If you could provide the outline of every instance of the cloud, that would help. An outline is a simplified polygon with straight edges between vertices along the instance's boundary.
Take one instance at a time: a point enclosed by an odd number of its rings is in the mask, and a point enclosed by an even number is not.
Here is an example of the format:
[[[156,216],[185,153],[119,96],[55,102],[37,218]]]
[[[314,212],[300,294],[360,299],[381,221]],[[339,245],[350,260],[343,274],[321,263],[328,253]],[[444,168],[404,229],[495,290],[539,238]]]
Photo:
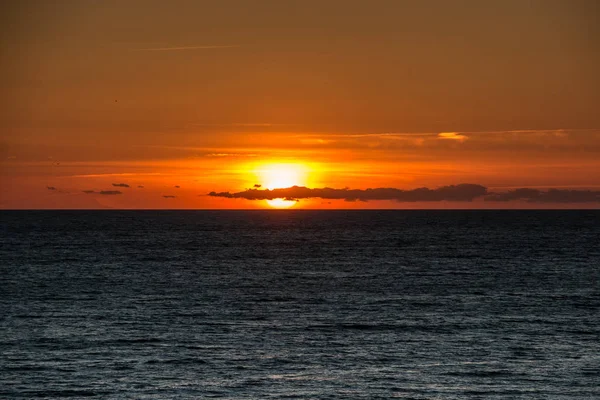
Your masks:
[[[56,187],[52,186],[47,186],[47,189],[52,191],[56,191],[57,189]]]
[[[182,46],[166,47],[144,48],[132,49],[135,51],[168,51],[189,50],[215,49],[229,48],[233,48],[240,47],[239,45],[205,45],[203,46]]]
[[[84,178],[104,177],[115,176],[113,177],[120,176],[158,176],[165,175],[164,173],[154,172],[150,173],[111,173],[89,174],[83,174],[71,175],[71,177]]]
[[[163,195],[163,198],[168,199],[176,198],[176,196],[172,195]]]
[[[176,185],[173,187],[178,189],[181,187],[178,185]]]
[[[110,195],[119,195],[123,193],[121,191],[113,190],[105,190],[97,192],[98,191],[90,190],[83,190],[82,192],[86,194],[91,194]]]
[[[122,187],[129,188],[130,186],[129,184],[123,183],[113,183],[112,186],[117,187]]]
[[[244,127],[261,127],[282,126],[291,125],[289,124],[277,124],[260,122],[256,123],[249,122],[243,123],[229,123],[225,122],[223,123],[190,123],[186,124],[186,127]]]
[[[305,138],[300,140],[301,143],[307,145],[323,145],[328,144],[333,142],[332,140],[328,140],[320,138]]]
[[[144,186],[142,185],[138,185],[137,188],[144,188]]]
[[[471,201],[487,194],[487,189],[483,186],[475,184],[458,184],[460,185],[444,186],[436,189],[422,188],[406,190],[391,188],[357,189],[311,188],[296,186],[269,190],[249,189],[238,193],[222,192],[210,192],[208,196],[230,198],[238,198],[250,200],[270,200],[280,198],[291,200],[314,198],[351,201],[390,200],[401,202],[459,201]]]
[[[455,132],[442,132],[437,135],[438,139],[447,140],[454,140],[462,142],[467,140],[470,138],[469,137],[463,134]]]
[[[600,202],[600,191],[584,190],[579,190],[557,189],[553,188],[546,191],[528,188],[518,188],[507,192],[491,194],[484,199],[487,201],[505,202],[519,200],[534,203],[596,203]]]
[[[203,155],[206,157],[256,157],[257,155],[258,154],[250,153],[245,154],[243,153],[208,153]]]
[[[237,193],[223,192],[210,192],[208,196],[237,199],[256,200],[265,200],[282,199],[294,201],[301,199],[318,198],[326,200],[363,201],[391,200],[399,202],[436,202],[440,201],[469,202],[479,199],[491,202],[525,201],[531,203],[600,203],[600,191],[560,189],[552,188],[545,190],[541,190],[529,188],[519,188],[500,193],[488,192],[487,187],[477,184],[458,184],[431,189],[426,187],[409,190],[405,190],[394,188],[383,188],[361,189],[310,188],[298,186],[268,190],[250,189]]]
[[[359,156],[365,157],[369,154],[374,154],[379,159],[383,153],[393,158],[397,157],[396,151],[407,153],[410,148],[421,149],[414,154],[406,154],[412,157],[429,157],[437,159],[454,159],[457,154],[448,152],[448,145],[466,154],[471,153],[477,158],[481,157],[483,152],[515,152],[522,154],[543,151],[545,155],[549,151],[555,153],[560,158],[568,158],[569,151],[581,151],[585,157],[600,152],[599,137],[600,139],[600,129],[590,130],[555,129],[550,130],[490,131],[453,131],[431,132],[394,132],[372,133],[297,133],[291,136],[306,148],[331,149],[347,149],[353,151],[360,149],[370,149]],[[274,140],[270,143],[283,143]]]

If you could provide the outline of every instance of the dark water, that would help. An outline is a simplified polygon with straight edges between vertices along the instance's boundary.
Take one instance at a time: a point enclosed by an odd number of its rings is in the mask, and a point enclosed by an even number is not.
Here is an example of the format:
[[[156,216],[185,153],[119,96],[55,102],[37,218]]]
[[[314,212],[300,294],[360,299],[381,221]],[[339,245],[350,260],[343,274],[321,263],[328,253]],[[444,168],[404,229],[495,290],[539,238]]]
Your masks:
[[[343,211],[129,212],[125,211],[1,212],[0,289],[0,398],[83,398],[269,398],[552,399],[600,399],[600,212],[596,211]]]

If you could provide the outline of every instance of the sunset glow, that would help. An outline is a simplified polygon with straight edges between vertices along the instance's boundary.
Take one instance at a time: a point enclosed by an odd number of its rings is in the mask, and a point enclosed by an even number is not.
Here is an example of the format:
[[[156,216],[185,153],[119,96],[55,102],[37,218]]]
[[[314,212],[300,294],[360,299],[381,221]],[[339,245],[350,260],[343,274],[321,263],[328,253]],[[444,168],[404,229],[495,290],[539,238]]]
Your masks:
[[[557,398],[566,400],[598,397],[598,319],[600,205],[600,0],[5,0],[0,3],[0,306],[2,313],[0,388],[8,398],[70,397],[123,398],[227,398],[233,400],[269,398]]]
[[[266,189],[288,188],[294,186],[306,186],[308,183],[309,173],[308,169],[305,165],[294,163],[272,163],[259,166],[254,172],[258,178],[260,187]],[[270,207],[277,208],[290,208],[298,203],[294,200],[288,200],[281,198],[265,201]]]
[[[600,208],[600,59],[596,1],[555,1],[435,2],[385,1],[374,7],[369,1],[330,1],[316,5],[292,2],[182,2],[179,6],[164,2],[96,2],[65,0],[59,12],[48,3],[23,0],[4,7],[1,41],[7,57],[0,65],[0,78],[4,89],[0,124],[0,209],[26,208],[105,209],[402,208]],[[470,183],[486,188],[477,196],[447,197],[443,188]],[[398,194],[387,200],[372,200],[373,190],[421,190],[432,196]],[[288,192],[301,198],[272,198],[267,190],[303,186],[317,191],[306,193]],[[318,191],[323,188],[357,190],[355,198],[344,192]]]
[[[278,198],[279,199],[269,200],[265,200],[265,201],[270,207],[277,208],[289,208],[295,205],[296,201],[282,199]]]
[[[257,175],[260,180],[260,185],[266,189],[285,188],[293,186],[303,186],[307,184],[308,180],[308,173],[307,168],[300,164],[278,163],[261,165],[256,170]]]

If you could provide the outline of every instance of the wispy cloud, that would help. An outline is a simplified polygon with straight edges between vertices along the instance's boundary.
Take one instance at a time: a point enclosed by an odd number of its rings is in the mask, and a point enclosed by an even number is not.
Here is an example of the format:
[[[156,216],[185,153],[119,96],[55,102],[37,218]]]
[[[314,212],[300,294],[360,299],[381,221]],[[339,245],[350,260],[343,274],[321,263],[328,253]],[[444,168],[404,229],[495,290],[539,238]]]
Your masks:
[[[298,133],[294,136],[299,138],[316,137],[351,138],[364,138],[373,137],[394,139],[394,138],[417,137],[447,138],[454,139],[458,136],[467,136],[475,135],[479,136],[496,135],[517,134],[542,135],[560,137],[567,137],[569,133],[600,133],[600,128],[588,129],[566,129],[559,128],[555,129],[533,129],[511,130],[468,131],[427,132],[382,132],[360,133],[338,133],[334,132],[330,133],[325,132],[317,133]]]
[[[304,139],[300,139],[300,141],[302,144],[309,145],[323,145],[328,144],[333,142],[332,140],[328,140],[319,138],[306,138]]]
[[[209,153],[204,155],[207,157],[256,157],[257,155],[258,154],[250,153],[246,154],[242,153]]]
[[[170,51],[191,50],[217,49],[228,48],[232,48],[241,47],[238,45],[202,45],[200,46],[180,46],[164,47],[142,48],[133,49],[133,51]]]
[[[192,123],[186,124],[186,127],[193,127],[197,126],[204,127],[261,127],[282,126],[286,126],[290,124],[283,124],[263,123],[259,122],[255,123],[251,122],[246,123]]]
[[[107,177],[121,177],[128,176],[126,177],[141,176],[158,176],[169,175],[164,173],[143,173],[110,173],[88,174],[84,174],[70,175],[70,177],[81,178],[86,178]]]
[[[426,133],[416,132],[383,132],[381,133],[307,133],[303,133],[294,135],[294,137],[301,138],[321,137],[344,138],[392,138],[390,139],[399,138],[411,137],[428,136],[433,136],[437,133],[432,133],[424,132]]]
[[[455,132],[442,132],[437,135],[438,139],[447,140],[454,140],[462,142],[468,139],[468,136]]]

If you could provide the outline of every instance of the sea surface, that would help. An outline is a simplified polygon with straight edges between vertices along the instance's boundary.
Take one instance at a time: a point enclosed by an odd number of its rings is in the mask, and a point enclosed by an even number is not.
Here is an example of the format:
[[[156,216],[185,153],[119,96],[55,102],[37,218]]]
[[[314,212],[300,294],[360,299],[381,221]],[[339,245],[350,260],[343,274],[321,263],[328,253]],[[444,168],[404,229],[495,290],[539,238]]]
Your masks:
[[[51,398],[162,399],[189,398],[272,399],[600,399],[600,211],[325,211],[271,210],[265,211],[6,211],[0,212],[0,398],[14,399]]]

